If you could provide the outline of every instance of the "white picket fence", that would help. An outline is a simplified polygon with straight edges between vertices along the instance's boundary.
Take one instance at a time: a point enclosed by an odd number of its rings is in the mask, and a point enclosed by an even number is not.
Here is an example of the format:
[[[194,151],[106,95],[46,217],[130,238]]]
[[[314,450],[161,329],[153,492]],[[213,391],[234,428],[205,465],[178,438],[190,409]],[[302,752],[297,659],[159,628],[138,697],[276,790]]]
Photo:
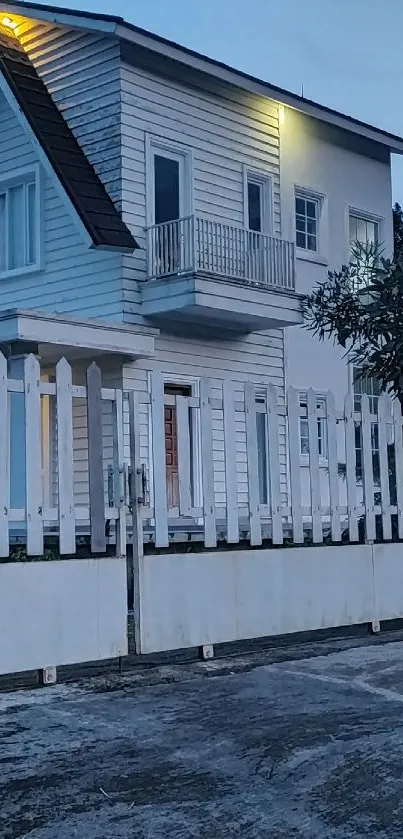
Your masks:
[[[91,552],[104,553],[107,547],[106,520],[114,524],[116,546],[118,555],[126,555],[126,507],[123,487],[125,473],[123,439],[123,395],[121,390],[102,388],[100,371],[95,363],[88,368],[86,386],[72,385],[72,368],[64,358],[56,366],[55,382],[41,381],[39,360],[33,355],[26,356],[23,379],[8,378],[6,360],[0,352],[0,419],[2,430],[0,437],[0,557],[8,557],[11,543],[18,541],[25,543],[28,555],[41,556],[44,552],[44,535],[58,536],[60,555],[76,554],[76,537],[83,534],[90,535]],[[88,431],[86,467],[88,479],[88,505],[78,504],[74,486],[74,454],[77,443],[73,426],[73,400],[85,400]],[[102,403],[105,399],[113,405],[113,455],[114,505],[106,498],[104,469],[105,443],[102,428]],[[52,397],[56,412],[55,422],[57,443],[53,452],[44,452],[42,436],[42,399]],[[51,468],[57,485],[53,506],[44,506],[43,475],[44,460],[54,459]],[[13,400],[18,393],[23,396],[23,402],[13,408],[23,412],[21,426],[23,439],[17,438],[12,419]],[[12,470],[22,478],[22,496],[17,506],[10,506]]]
[[[369,396],[362,396],[360,410],[354,410],[353,394],[346,395],[343,410],[336,409],[332,392],[320,396],[310,389],[302,401],[299,392],[290,387],[285,398],[272,386],[201,380],[198,396],[165,395],[162,374],[152,373],[151,392],[134,398],[150,404],[149,433],[148,493],[141,500],[145,538],[159,548],[167,547],[172,541],[196,540],[213,549],[221,539],[235,545],[246,538],[252,546],[259,546],[268,538],[275,545],[282,545],[286,539],[296,545],[302,544],[307,536],[316,544],[346,540],[356,542],[361,538],[360,519],[366,541],[392,539],[392,516],[396,517],[398,538],[403,538],[403,452],[401,403],[383,394],[379,397],[376,414],[370,413]],[[178,486],[178,505],[169,510],[165,456],[164,410],[174,404],[176,411]],[[309,456],[301,454],[301,421],[308,425]],[[261,498],[262,469],[267,487],[267,498]],[[263,432],[258,432],[258,417],[263,414]],[[319,437],[323,438],[324,451],[319,452]],[[200,475],[197,475],[197,451],[200,459]],[[394,462],[395,479],[391,474],[390,460]],[[396,497],[391,504],[391,485]],[[361,465],[357,473],[357,453]]]
[[[166,394],[162,373],[151,373],[150,393],[124,393],[118,389],[102,387],[100,371],[96,364],[89,365],[86,386],[72,385],[72,369],[64,358],[57,364],[55,382],[41,381],[39,362],[32,354],[25,359],[23,380],[7,377],[7,361],[0,353],[0,417],[3,433],[0,437],[0,557],[8,557],[11,543],[23,541],[29,555],[43,555],[45,535],[58,539],[60,555],[75,555],[77,537],[90,537],[89,547],[93,553],[103,553],[112,542],[118,555],[125,556],[127,538],[134,540],[136,556],[142,554],[144,541],[163,549],[175,542],[198,542],[210,549],[223,542],[258,546],[270,540],[273,545],[302,544],[307,537],[315,543],[365,540],[403,538],[403,453],[402,416],[399,402],[382,395],[377,402],[377,413],[371,413],[368,397],[363,395],[359,411],[355,411],[352,394],[346,396],[343,410],[336,408],[333,393],[317,395],[312,389],[303,398],[291,387],[285,396],[273,386],[202,379],[191,396]],[[86,406],[87,421],[85,467],[88,483],[85,503],[75,487],[74,460],[79,443],[72,405],[81,400]],[[51,397],[56,411],[57,440],[52,452],[43,452],[41,399]],[[20,452],[10,423],[10,407],[15,396],[23,394],[23,439]],[[166,410],[174,424],[175,499],[172,504],[172,466],[167,478],[166,449]],[[44,459],[51,460],[56,490],[46,504],[42,478]],[[19,504],[10,504],[10,477],[22,470],[24,491]],[[106,440],[102,417],[104,403],[111,405],[111,422]],[[308,440],[308,453],[301,450],[301,422]]]

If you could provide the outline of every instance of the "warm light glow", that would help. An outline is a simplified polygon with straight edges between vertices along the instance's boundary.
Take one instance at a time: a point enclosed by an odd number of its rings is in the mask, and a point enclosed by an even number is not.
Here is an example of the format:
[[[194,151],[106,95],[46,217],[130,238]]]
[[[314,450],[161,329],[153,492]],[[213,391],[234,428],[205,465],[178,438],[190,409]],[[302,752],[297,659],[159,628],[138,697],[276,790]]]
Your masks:
[[[17,27],[17,23],[9,18],[9,17],[6,16],[2,18],[1,22],[4,26],[13,30]]]
[[[280,126],[284,125],[285,117],[285,110],[284,105],[280,104],[279,105],[278,113],[279,117],[279,122]]]

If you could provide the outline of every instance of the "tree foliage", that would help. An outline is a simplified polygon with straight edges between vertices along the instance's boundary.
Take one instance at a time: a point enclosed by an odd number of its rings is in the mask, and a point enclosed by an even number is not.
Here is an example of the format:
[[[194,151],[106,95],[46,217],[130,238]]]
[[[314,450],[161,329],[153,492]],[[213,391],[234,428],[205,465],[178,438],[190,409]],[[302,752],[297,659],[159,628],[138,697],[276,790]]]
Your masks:
[[[397,204],[394,211],[395,253],[393,260],[385,259],[378,246],[357,244],[353,250],[351,263],[329,273],[326,282],[317,285],[304,301],[305,326],[322,340],[331,338],[346,350],[346,357],[361,369],[362,374],[376,378],[382,388],[398,398],[403,406],[403,212]]]
[[[394,246],[394,256],[395,260],[402,259],[403,257],[403,211],[399,203],[395,203],[393,210],[393,224]]]

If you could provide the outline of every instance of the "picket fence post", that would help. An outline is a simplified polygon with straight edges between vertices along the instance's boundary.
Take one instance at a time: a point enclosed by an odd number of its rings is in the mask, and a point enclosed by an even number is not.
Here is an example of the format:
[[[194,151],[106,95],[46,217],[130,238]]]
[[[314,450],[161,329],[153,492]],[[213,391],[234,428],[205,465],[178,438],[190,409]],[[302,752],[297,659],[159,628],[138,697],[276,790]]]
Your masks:
[[[0,351],[0,426],[2,430],[0,434],[0,557],[7,557],[9,554],[9,534],[8,519],[9,497],[9,473],[8,469],[9,463],[9,446],[10,434],[8,412],[7,369],[7,362],[3,354]]]
[[[42,472],[41,439],[40,383],[40,367],[38,359],[33,354],[29,354],[24,361],[25,428],[26,442],[26,514],[27,536],[27,555],[39,555],[43,554],[44,541],[42,511]]]
[[[211,384],[209,379],[203,378],[200,383],[200,416],[201,438],[202,464],[203,505],[204,525],[204,543],[206,547],[215,547],[217,543],[215,508],[214,470],[213,449],[212,420],[211,393]]]
[[[162,374],[153,370],[150,377],[151,385],[151,407],[152,459],[154,502],[155,536],[156,547],[165,547],[169,545],[168,534],[168,519],[167,496],[165,437],[164,409],[164,386]]]
[[[290,477],[291,513],[293,536],[293,542],[301,545],[304,541],[302,507],[301,506],[301,465],[300,442],[300,408],[299,393],[294,387],[290,386],[287,392],[288,436],[289,469]]]
[[[258,461],[257,436],[255,384],[247,382],[245,386],[245,411],[246,433],[247,460],[248,480],[249,506],[250,536],[251,545],[257,546],[262,544],[262,536],[260,512],[259,498]]]
[[[236,427],[234,397],[234,384],[228,381],[223,383],[223,417],[224,425],[225,469],[226,501],[227,531],[227,541],[230,543],[239,543],[239,535],[238,498],[237,475],[236,450]]]
[[[56,401],[57,423],[57,460],[59,523],[59,549],[61,554],[74,554],[76,549],[75,528],[74,490],[73,441],[72,394],[72,375],[71,366],[64,357],[56,364]]]

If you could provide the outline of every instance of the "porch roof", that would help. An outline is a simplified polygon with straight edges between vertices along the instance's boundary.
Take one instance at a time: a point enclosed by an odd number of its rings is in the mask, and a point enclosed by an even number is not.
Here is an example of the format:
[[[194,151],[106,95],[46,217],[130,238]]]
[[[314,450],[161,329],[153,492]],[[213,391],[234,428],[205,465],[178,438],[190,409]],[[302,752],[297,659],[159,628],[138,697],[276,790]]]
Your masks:
[[[27,344],[36,344],[43,349],[43,354],[47,356],[67,353],[75,356],[91,354],[114,354],[131,358],[152,357],[154,353],[154,336],[156,330],[123,324],[118,325],[103,321],[75,319],[65,315],[27,310],[13,309],[0,312],[0,346],[19,342]]]

